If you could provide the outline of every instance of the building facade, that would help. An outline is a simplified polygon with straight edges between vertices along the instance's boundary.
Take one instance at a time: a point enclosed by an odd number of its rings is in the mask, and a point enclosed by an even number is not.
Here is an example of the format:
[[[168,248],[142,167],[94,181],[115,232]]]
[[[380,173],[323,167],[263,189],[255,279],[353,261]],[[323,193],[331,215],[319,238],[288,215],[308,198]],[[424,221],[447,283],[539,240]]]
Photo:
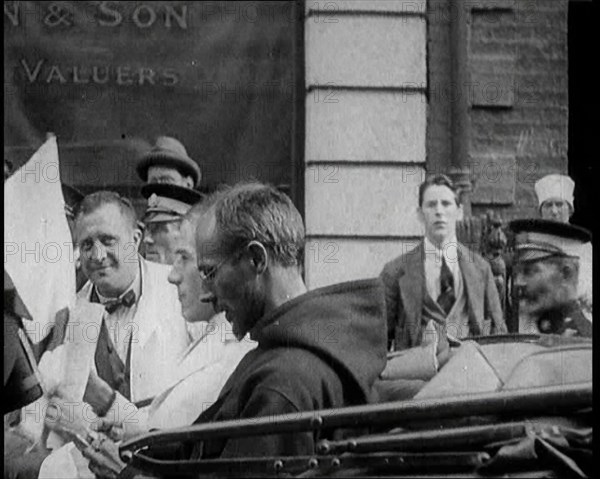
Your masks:
[[[307,233],[305,276],[310,288],[341,281],[377,275],[386,261],[412,248],[423,232],[416,215],[418,187],[427,173],[448,173],[461,186],[466,212],[477,217],[491,209],[505,220],[537,214],[533,182],[550,172],[568,173],[569,101],[568,1],[464,0],[308,0],[272,2],[5,2],[5,153],[17,166],[26,160],[48,130],[57,133],[61,155],[61,179],[88,192],[99,187],[116,189],[132,196],[143,207],[133,161],[156,135],[178,136],[202,167],[204,189],[249,178],[272,182],[290,194],[305,218]]]

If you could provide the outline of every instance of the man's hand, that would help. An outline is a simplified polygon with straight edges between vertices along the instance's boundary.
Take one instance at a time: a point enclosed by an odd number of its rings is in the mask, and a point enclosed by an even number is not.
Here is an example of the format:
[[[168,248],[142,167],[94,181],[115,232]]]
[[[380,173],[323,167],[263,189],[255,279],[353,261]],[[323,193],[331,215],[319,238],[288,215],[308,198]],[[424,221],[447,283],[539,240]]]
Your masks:
[[[126,466],[120,459],[118,453],[118,447],[116,443],[108,438],[104,434],[99,434],[97,439],[93,441],[91,445],[82,451],[83,456],[89,460],[89,469],[95,474],[97,478],[106,479],[116,479]]]
[[[94,431],[103,433],[107,436],[112,440],[116,442],[124,439],[124,433],[123,424],[119,422],[115,422],[113,418],[106,417],[102,418],[98,418],[96,422],[92,423],[91,428]]]
[[[423,346],[431,348],[432,353],[435,357],[436,370],[441,369],[447,362],[450,356],[450,345],[447,337],[441,326],[437,324],[434,320],[430,320],[427,324],[423,334],[422,345]]]
[[[49,400],[44,419],[44,425],[50,430],[54,431],[62,437],[72,441],[74,436],[87,437],[89,429],[89,421],[84,416],[83,411],[84,403],[78,402],[66,401],[53,395]]]

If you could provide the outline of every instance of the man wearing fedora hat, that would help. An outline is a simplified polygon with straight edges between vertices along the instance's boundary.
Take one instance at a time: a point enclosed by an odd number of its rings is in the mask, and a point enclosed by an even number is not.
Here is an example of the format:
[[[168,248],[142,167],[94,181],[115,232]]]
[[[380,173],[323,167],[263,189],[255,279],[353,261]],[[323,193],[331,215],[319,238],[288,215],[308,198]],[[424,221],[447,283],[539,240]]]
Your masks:
[[[201,171],[197,163],[189,157],[185,148],[181,142],[174,138],[165,136],[157,137],[155,144],[151,150],[146,153],[138,160],[137,169],[138,174],[143,181],[149,184],[160,183],[172,184],[189,188],[195,188],[199,186],[201,179]]]
[[[150,261],[169,265],[173,264],[175,257],[175,251],[179,240],[181,220],[194,204],[198,202],[203,198],[202,194],[195,190],[171,184],[148,184],[141,188],[142,195],[148,200],[147,207],[143,220],[145,227],[144,236],[145,258]]]
[[[521,219],[510,222],[510,228],[515,234],[515,272],[514,285],[518,290],[519,310],[523,313],[519,327],[520,332],[538,332],[571,335],[592,336],[591,317],[587,317],[579,299],[578,288],[578,277],[580,273],[580,257],[581,245],[590,240],[590,233],[585,229],[556,221],[540,219]]]

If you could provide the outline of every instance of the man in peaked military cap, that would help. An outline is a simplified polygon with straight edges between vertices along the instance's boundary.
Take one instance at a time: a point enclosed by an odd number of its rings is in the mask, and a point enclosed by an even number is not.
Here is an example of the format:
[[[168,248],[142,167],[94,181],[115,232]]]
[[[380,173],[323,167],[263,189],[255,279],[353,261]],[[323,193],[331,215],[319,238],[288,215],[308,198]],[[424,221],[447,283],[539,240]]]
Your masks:
[[[159,183],[166,184],[172,184],[189,188],[194,188],[199,186],[201,179],[201,171],[197,163],[189,157],[185,148],[176,138],[162,136],[157,139],[153,148],[138,160],[137,169],[138,174],[143,181],[149,184]]]
[[[179,229],[182,218],[194,204],[200,201],[204,195],[195,190],[171,184],[147,184],[142,189],[142,195],[149,201],[143,220],[146,226],[144,234],[145,257],[150,261],[171,265],[175,258],[175,250],[179,236]]]
[[[540,215],[542,219],[557,221],[564,223],[569,223],[570,219],[574,212],[574,195],[575,183],[569,176],[557,174],[551,174],[543,177],[535,183],[535,191],[538,199]],[[578,293],[580,298],[586,305],[586,309],[591,310],[593,294],[593,273],[592,269],[593,261],[593,250],[591,241],[581,245],[579,256],[579,274]]]
[[[583,243],[590,241],[590,233],[585,229],[556,221],[537,219],[523,219],[510,222],[510,227],[515,233],[516,272],[514,284],[518,290],[519,310],[534,320],[534,324],[520,325],[521,332],[528,332],[537,328],[539,332],[592,337],[592,324],[590,318],[585,317],[578,299],[579,254]]]

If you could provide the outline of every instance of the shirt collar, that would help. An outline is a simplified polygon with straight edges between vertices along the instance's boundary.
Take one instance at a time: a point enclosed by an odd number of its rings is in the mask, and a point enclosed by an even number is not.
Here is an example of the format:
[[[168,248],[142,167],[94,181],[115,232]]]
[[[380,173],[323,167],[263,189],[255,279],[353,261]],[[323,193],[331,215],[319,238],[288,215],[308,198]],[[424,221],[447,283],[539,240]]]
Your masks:
[[[450,261],[456,262],[458,251],[458,244],[456,236],[454,236],[443,243],[442,248],[440,248],[435,245],[425,236],[424,239],[424,249],[425,253],[430,253],[434,251],[436,258],[444,253],[447,258]],[[426,254],[426,259],[428,255]]]
[[[131,290],[133,290],[136,296],[134,297],[139,298],[141,294],[141,273],[140,275],[141,262],[140,262],[136,275],[132,282],[126,290],[120,295],[116,298],[106,297],[100,294],[97,288],[94,288],[99,300],[100,304],[105,304],[112,301],[121,299]]]

